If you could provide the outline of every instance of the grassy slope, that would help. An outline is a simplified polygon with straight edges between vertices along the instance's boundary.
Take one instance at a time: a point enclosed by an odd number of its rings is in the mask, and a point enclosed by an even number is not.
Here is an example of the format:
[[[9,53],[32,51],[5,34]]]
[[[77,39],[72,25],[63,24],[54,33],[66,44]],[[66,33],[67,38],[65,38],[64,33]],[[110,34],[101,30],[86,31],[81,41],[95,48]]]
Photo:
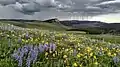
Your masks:
[[[9,21],[5,22],[7,21],[3,21],[0,23],[12,24],[16,26],[22,27],[25,28],[36,28],[42,30],[49,30],[53,31],[66,32],[67,29],[70,29],[70,27],[65,26],[59,23],[54,23],[40,22],[31,22],[33,23],[29,22],[24,23],[22,22],[17,22]],[[71,33],[80,34],[82,33],[83,34],[86,32],[80,31],[67,31],[67,33]]]
[[[120,43],[120,36],[112,35],[107,34],[105,35],[85,35],[93,39],[103,40],[103,38],[106,42],[115,43]]]
[[[84,33],[86,32],[78,31],[68,31],[66,32],[65,30],[70,28],[62,25],[63,24],[54,23],[50,23],[40,22],[26,23],[22,23],[7,21],[9,22],[5,22],[8,23],[18,26],[26,28],[36,28],[42,30],[53,30],[54,31],[55,30],[56,31],[70,33],[74,33],[78,35],[81,35],[82,34],[87,36],[93,39],[97,39],[102,40],[103,39],[108,42],[115,43],[120,43],[120,36],[110,35],[89,35]]]
[[[43,29],[47,30],[45,29],[50,30],[63,30],[61,31],[68,29],[68,27],[60,25],[60,24],[55,23],[51,23],[39,22],[35,22],[29,23],[31,22],[27,23],[29,22],[22,23],[24,22],[19,22],[7,21],[8,22],[4,21],[6,22],[2,21],[5,23],[9,23],[14,25],[17,26],[25,28],[32,28]]]

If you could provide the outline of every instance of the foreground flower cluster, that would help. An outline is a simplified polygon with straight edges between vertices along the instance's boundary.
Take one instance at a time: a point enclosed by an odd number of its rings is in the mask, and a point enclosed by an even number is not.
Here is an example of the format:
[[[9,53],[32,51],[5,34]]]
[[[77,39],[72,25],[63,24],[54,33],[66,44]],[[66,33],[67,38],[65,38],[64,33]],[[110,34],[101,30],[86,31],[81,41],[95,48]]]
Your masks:
[[[62,32],[51,31],[34,29],[21,28],[8,25],[5,25],[0,27],[1,28],[0,33],[0,67],[40,67],[119,67],[120,65],[120,44],[106,42],[103,40],[98,40],[92,39],[83,35],[77,35],[72,33]],[[11,28],[7,28],[8,26],[13,27]]]
[[[18,66],[24,66],[22,65],[25,59],[26,61],[26,66],[29,67],[30,67],[31,64],[33,63],[33,64],[37,61],[38,57],[39,54],[44,52],[48,52],[46,51],[50,52],[54,52],[56,48],[56,45],[54,44],[49,44],[51,45],[46,44],[45,45],[41,45],[37,46],[29,45],[23,46],[22,48],[18,48],[18,50],[14,52],[14,54],[12,56],[14,59],[18,61]]]

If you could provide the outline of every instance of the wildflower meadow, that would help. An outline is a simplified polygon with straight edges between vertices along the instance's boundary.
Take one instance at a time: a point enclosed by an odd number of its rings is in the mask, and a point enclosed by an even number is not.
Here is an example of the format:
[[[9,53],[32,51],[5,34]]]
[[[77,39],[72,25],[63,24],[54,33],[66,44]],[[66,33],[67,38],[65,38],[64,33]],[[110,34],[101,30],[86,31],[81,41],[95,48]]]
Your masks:
[[[1,24],[0,27],[0,67],[120,67],[120,44],[113,43],[107,42],[103,40],[92,39],[89,37],[85,35],[76,35],[72,33],[63,32],[46,30],[33,29],[27,28],[23,28],[8,24]]]

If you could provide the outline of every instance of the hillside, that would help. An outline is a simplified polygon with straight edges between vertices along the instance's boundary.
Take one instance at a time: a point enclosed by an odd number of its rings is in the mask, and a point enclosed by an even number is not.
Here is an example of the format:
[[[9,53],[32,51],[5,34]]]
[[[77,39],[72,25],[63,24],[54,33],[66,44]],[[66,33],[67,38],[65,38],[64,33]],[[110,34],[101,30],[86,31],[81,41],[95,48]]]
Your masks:
[[[1,19],[0,22],[13,24],[13,25],[26,28],[35,28],[49,30],[47,29],[52,30],[64,31],[62,30],[67,31],[76,31],[74,32],[78,31],[82,31],[86,32],[90,34],[104,34],[108,33],[113,34],[119,34],[120,32],[120,23],[107,23],[99,21],[85,21],[71,20],[67,20],[61,21],[56,18],[52,18],[54,19],[43,20],[45,21],[37,20],[31,20],[17,19]]]
[[[45,29],[46,31],[46,29],[53,30],[63,30],[61,31],[68,29],[66,26],[61,25],[57,23],[51,23],[45,22],[34,20],[0,20],[1,23],[12,24],[16,26],[22,27],[25,28],[32,28],[43,29],[41,30]]]
[[[118,36],[105,35],[101,35],[97,36],[97,35],[92,36],[87,34],[84,35],[80,34],[77,35],[72,33],[68,33],[68,31],[59,31],[53,30],[55,31],[49,31],[51,30],[50,28],[49,30],[51,24],[54,25],[53,23],[49,24],[48,22],[44,24],[44,22],[38,23],[36,22],[31,23],[29,22],[23,23],[10,21],[5,23],[0,23],[0,67],[67,67],[65,66],[72,67],[99,67],[97,66],[104,67],[119,67],[120,65],[120,60],[119,62],[120,54],[119,56],[120,50],[120,37]],[[15,26],[14,27],[15,24],[19,25],[25,25],[24,27],[34,26],[38,25],[37,27],[40,25],[38,24],[43,25],[37,29],[26,28]],[[48,30],[43,30],[39,29],[39,28],[43,28],[42,26],[43,26],[49,29]],[[57,27],[61,27],[56,25],[57,26],[53,26],[51,27],[56,27],[55,29],[59,29]],[[118,59],[117,63],[116,60],[116,59]],[[101,38],[104,37],[105,39]],[[80,64],[80,66],[77,65]],[[13,24],[14,24],[14,25],[10,25]]]
[[[62,24],[66,26],[72,27],[71,31],[72,30],[75,30],[79,31],[80,30],[88,32],[90,32],[95,33],[93,32],[102,33],[106,33],[119,34],[120,32],[120,23],[107,23],[99,21],[85,21],[71,20],[72,21],[68,20],[64,20],[66,21],[60,21],[61,23]]]

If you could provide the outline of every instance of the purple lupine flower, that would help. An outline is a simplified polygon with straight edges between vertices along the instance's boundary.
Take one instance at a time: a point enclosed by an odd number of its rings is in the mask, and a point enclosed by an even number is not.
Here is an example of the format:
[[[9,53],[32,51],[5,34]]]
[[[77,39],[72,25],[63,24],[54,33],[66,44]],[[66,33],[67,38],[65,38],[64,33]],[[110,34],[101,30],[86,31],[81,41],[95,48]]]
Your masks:
[[[34,50],[37,51],[38,51],[38,46],[34,46]]]
[[[26,55],[29,51],[29,47],[25,45],[23,48],[22,48]]]
[[[56,45],[54,44],[50,44],[50,50],[55,51],[56,47]]]
[[[35,58],[37,57],[37,52],[36,51],[32,49],[30,52],[30,57],[32,61],[36,59]]]
[[[30,37],[28,33],[28,31],[25,36],[26,39],[29,39]]]
[[[32,51],[34,49],[30,48],[32,49],[29,48],[30,50],[28,54],[28,56],[26,62],[26,66],[29,67],[30,67],[31,61],[33,60],[32,55],[31,57]]]
[[[18,48],[18,51],[16,52],[12,55],[15,59],[16,60],[18,61],[18,66],[22,66],[22,62],[24,62],[22,60],[24,56],[24,50],[22,48]]]
[[[49,47],[48,44],[44,44],[44,46],[43,46],[45,51],[48,51]]]
[[[32,45],[26,45],[23,47],[22,48],[18,48],[17,52],[13,52],[15,53],[12,55],[18,62],[18,66],[22,66],[23,60],[25,57],[23,56],[27,56],[26,65],[28,67],[30,67],[30,64],[33,63],[34,64],[36,62],[39,51],[40,53],[43,52],[44,52],[44,50],[48,51],[50,49],[54,51],[55,51],[56,47],[56,45],[55,44],[51,44],[50,46],[47,44],[44,45],[39,45],[39,47],[37,46],[32,47],[34,46]]]
[[[22,48],[19,56],[20,57],[18,61],[18,66],[22,66],[22,64],[23,60],[22,60],[24,56],[24,52],[25,53],[23,49]]]
[[[33,50],[33,48],[30,49],[29,55],[26,62],[27,67],[30,67],[30,63],[33,62],[33,64],[36,62],[38,54],[38,47],[36,45]]]
[[[25,52],[24,51],[22,48],[19,48],[18,51],[20,57],[23,57]]]
[[[120,59],[119,58],[115,56],[114,58],[113,56],[113,61],[116,65],[119,61],[120,63]]]
[[[11,56],[14,57],[17,62],[18,60],[18,66],[22,66],[22,57],[17,54],[19,53],[15,53]]]
[[[21,52],[21,48],[18,48],[18,53]]]
[[[44,46],[43,45],[39,45],[39,47],[38,48],[40,53],[44,52]]]
[[[33,49],[33,45],[28,45],[27,47],[28,51],[31,51]]]
[[[15,52],[14,50],[14,53],[12,55],[13,58],[15,58],[15,60],[19,60],[20,56],[18,55],[20,51],[20,48],[17,49],[19,50]]]
[[[31,61],[31,57],[30,59],[29,55],[26,61],[26,66],[29,67],[30,67]]]
[[[34,48],[35,56],[35,58],[33,60],[33,64],[36,62],[38,54],[38,47],[36,45]]]
[[[12,54],[12,57],[16,59],[14,60],[19,60],[20,56],[19,58],[18,53],[17,51],[16,53]]]
[[[23,63],[22,57],[20,57],[18,61],[18,66],[22,67],[22,63]]]

